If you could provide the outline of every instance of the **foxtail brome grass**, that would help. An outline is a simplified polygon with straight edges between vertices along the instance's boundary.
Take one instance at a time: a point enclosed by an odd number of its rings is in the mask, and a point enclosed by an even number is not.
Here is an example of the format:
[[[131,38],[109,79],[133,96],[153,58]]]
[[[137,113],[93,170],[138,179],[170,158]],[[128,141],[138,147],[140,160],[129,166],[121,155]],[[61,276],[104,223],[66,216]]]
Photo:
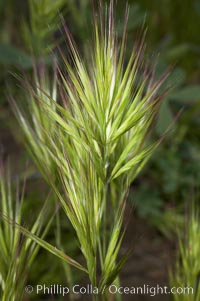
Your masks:
[[[126,61],[126,46],[128,14],[128,7],[126,10],[123,35],[120,40],[117,36],[117,32],[114,20],[113,0],[108,8],[105,13],[100,1],[98,14],[94,10],[94,38],[88,50],[89,61],[81,57],[68,29],[64,24],[64,32],[70,56],[65,56],[64,51],[59,51],[62,61],[54,70],[54,79],[49,79],[45,68],[41,74],[41,67],[35,66],[35,86],[25,82],[25,96],[27,100],[27,111],[20,108],[16,101],[13,102],[15,113],[25,136],[25,142],[38,167],[54,191],[66,214],[76,232],[81,251],[85,259],[85,266],[66,255],[40,238],[33,235],[29,236],[42,246],[65,261],[88,274],[92,285],[97,286],[101,291],[115,280],[128,256],[118,257],[124,233],[122,226],[126,198],[129,186],[141,170],[159,143],[159,141],[149,144],[147,138],[159,108],[161,102],[165,94],[158,93],[160,88],[167,76],[167,72],[158,80],[154,81],[154,70],[149,70],[144,61],[144,43],[145,35],[134,43],[130,58]]]

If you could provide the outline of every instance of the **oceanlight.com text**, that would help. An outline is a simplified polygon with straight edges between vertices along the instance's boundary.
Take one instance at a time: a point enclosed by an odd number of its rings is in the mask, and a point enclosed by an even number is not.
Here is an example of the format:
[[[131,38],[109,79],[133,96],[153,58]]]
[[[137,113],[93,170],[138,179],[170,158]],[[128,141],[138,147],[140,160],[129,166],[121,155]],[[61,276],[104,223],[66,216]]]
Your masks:
[[[157,284],[156,286],[151,286],[147,284],[140,286],[117,286],[113,284],[108,287],[104,287],[101,291],[96,287],[95,287],[90,284],[84,286],[76,284],[71,287],[66,286],[58,284],[46,285],[48,284],[39,284],[34,287],[31,285],[27,285],[25,288],[26,293],[30,294],[34,292],[39,295],[60,295],[65,296],[69,294],[80,295],[94,295],[103,294],[107,291],[112,295],[120,294],[121,295],[148,295],[152,297],[159,295],[168,295],[172,294],[185,295],[191,295],[194,293],[194,289],[191,287],[175,287],[161,286]]]

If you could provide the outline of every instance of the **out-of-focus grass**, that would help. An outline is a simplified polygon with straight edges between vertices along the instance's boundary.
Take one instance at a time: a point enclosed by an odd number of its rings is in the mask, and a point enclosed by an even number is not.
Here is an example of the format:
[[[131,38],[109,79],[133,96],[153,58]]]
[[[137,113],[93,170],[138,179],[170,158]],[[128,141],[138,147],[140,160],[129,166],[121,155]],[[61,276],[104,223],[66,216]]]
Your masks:
[[[32,241],[24,237],[19,230],[19,226],[22,222],[22,215],[24,204],[24,186],[22,192],[21,192],[18,186],[13,189],[9,170],[3,170],[1,165],[0,186],[0,246],[1,250],[0,263],[0,296],[2,301],[11,300],[9,301],[22,300],[23,298],[25,285],[27,280],[28,274],[34,261],[35,260],[39,250],[39,246]],[[54,216],[51,211],[48,205],[48,198],[47,200],[31,227],[30,232],[42,236],[40,237],[45,237],[48,232]]]
[[[173,300],[177,301],[181,300],[186,301],[188,300],[193,301],[198,301],[200,298],[200,285],[199,281],[200,269],[200,264],[199,260],[200,254],[200,224],[199,207],[193,203],[193,206],[188,219],[186,220],[185,227],[185,232],[183,236],[181,231],[179,234],[179,249],[177,253],[177,257],[176,262],[175,269],[172,268],[173,272],[172,271],[170,275],[171,287],[180,287],[185,288],[187,287],[193,290],[184,294],[173,294]]]

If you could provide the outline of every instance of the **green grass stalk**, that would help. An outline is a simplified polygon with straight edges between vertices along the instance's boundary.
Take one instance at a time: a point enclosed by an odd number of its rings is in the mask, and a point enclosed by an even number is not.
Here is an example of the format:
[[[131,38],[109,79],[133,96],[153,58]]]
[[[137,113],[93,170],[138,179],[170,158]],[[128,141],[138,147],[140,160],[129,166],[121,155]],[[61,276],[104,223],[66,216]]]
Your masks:
[[[64,29],[70,54],[69,58],[60,50],[63,63],[57,66],[56,80],[56,84],[51,86],[51,79],[47,81],[49,85],[44,85],[44,79],[49,78],[43,69],[42,77],[35,73],[36,84],[35,88],[26,81],[25,88],[25,96],[29,102],[28,110],[24,112],[15,102],[12,103],[19,123],[25,136],[25,142],[38,167],[54,191],[67,217],[71,223],[76,233],[81,251],[85,260],[85,266],[79,265],[76,261],[59,250],[54,248],[43,240],[29,233],[21,227],[22,232],[55,255],[88,274],[90,280],[93,286],[98,286],[100,291],[109,286],[118,276],[127,256],[118,259],[119,252],[124,234],[123,227],[123,219],[126,197],[129,186],[143,167],[159,143],[159,141],[149,145],[147,138],[164,95],[158,92],[168,74],[164,74],[159,80],[155,81],[151,72],[145,72],[146,68],[143,57],[144,47],[144,37],[140,43],[135,44],[129,59],[125,65],[126,32],[128,17],[128,8],[125,17],[124,33],[121,41],[117,36],[117,32],[114,20],[114,6],[112,0],[105,16],[101,4],[98,14],[94,13],[94,40],[88,51],[91,55],[89,61],[82,58],[77,49],[69,31],[64,24]],[[95,301],[100,296],[94,296]],[[98,265],[101,269],[98,273]],[[57,91],[56,96],[53,89]]]

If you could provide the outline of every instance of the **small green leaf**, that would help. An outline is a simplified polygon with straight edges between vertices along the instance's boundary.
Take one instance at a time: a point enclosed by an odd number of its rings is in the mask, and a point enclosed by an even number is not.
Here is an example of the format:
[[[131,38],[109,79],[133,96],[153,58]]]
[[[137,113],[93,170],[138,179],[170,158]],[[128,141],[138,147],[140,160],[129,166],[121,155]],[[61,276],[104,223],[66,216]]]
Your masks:
[[[171,99],[179,101],[184,104],[191,104],[195,101],[200,100],[200,85],[190,85],[192,86],[187,86],[182,88],[182,89],[177,90],[169,96]]]
[[[181,58],[187,54],[189,52],[194,50],[192,45],[188,44],[180,44],[182,45],[178,45],[172,48],[171,48],[167,51],[166,52],[164,56],[166,59],[171,61],[172,60],[176,60]]]
[[[166,99],[165,102],[162,103],[158,116],[158,120],[156,126],[156,131],[158,135],[162,135],[173,122],[174,119],[170,108],[169,103]],[[174,126],[175,128],[175,125]]]
[[[22,51],[15,47],[11,45],[7,44],[0,44],[0,64],[5,65],[17,65],[21,66],[25,68],[30,68],[32,65],[32,59]]]

